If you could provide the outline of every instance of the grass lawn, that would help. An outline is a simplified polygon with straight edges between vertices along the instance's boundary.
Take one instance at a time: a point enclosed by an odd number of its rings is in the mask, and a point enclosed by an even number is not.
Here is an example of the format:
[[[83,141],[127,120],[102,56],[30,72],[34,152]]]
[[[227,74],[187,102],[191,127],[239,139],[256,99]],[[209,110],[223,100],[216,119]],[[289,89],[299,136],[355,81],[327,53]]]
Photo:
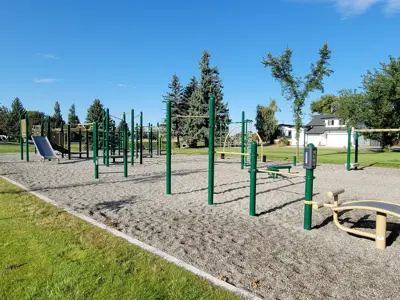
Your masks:
[[[114,236],[46,203],[0,178],[0,299],[7,299],[238,299],[235,295],[214,286],[199,277],[133,245],[120,238]]]

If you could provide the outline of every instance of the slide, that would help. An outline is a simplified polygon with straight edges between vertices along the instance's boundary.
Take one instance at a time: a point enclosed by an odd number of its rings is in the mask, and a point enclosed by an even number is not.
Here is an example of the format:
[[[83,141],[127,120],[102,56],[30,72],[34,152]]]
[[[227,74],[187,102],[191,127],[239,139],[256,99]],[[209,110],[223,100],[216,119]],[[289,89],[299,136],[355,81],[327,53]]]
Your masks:
[[[44,159],[59,159],[59,158],[55,153],[47,137],[45,136],[32,136],[31,138],[38,152],[43,158]]]

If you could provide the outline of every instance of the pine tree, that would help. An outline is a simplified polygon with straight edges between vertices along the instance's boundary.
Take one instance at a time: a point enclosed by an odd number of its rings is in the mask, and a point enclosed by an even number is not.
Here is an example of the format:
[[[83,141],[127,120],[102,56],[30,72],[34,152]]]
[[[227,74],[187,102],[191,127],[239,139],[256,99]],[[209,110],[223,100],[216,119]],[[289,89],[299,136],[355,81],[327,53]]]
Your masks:
[[[99,126],[101,126],[102,119],[103,105],[100,101],[99,99],[95,99],[93,103],[89,108],[87,113],[86,122],[90,123],[95,122],[99,123]]]
[[[69,110],[68,119],[68,123],[73,127],[80,123],[79,117],[76,115],[75,104],[72,104]]]
[[[201,72],[200,79],[200,83],[198,87],[191,97],[189,103],[188,115],[208,115],[209,105],[209,100],[210,96],[214,96],[215,101],[216,115],[219,116],[219,121],[217,121],[223,125],[217,127],[215,134],[218,135],[220,130],[225,131],[230,120],[229,115],[229,111],[226,103],[223,102],[223,93],[222,91],[223,87],[219,75],[219,71],[217,67],[211,68],[209,62],[210,54],[204,49],[203,55],[199,63]],[[206,147],[208,144],[208,118],[196,118],[194,119],[189,119],[185,128],[185,131],[188,136],[191,145],[196,146],[199,141],[203,140]]]
[[[187,86],[184,88],[182,96],[182,104],[181,106],[186,115],[190,115],[189,110],[192,105],[190,104],[192,96],[198,87],[198,82],[195,76],[193,76]],[[182,134],[189,142],[190,140],[190,119],[185,119],[182,128]]]
[[[6,123],[10,113],[7,107],[5,106],[0,106],[0,135],[7,135],[7,130]]]
[[[184,119],[177,116],[187,115],[186,105],[183,101],[182,95],[183,95],[182,87],[179,78],[174,73],[170,84],[167,85],[170,90],[163,98],[167,101],[171,101],[171,118],[173,135],[177,137],[178,148],[180,145],[180,136],[182,136],[182,128],[184,123]]]
[[[16,97],[12,103],[11,107],[11,111],[8,116],[6,123],[7,134],[12,138],[18,138],[18,137],[20,133],[20,124],[19,122],[20,118],[24,118],[25,116],[26,111],[18,97]]]
[[[64,123],[62,116],[61,111],[60,105],[58,101],[56,101],[54,108],[53,120],[53,124],[56,128],[60,127],[62,123]]]

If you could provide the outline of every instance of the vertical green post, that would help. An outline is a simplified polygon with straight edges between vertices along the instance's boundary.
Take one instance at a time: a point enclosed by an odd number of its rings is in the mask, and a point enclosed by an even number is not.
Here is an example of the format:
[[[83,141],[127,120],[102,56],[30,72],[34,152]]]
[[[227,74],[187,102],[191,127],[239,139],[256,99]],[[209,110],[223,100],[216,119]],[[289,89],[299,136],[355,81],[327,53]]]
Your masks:
[[[313,190],[314,170],[312,169],[306,169],[305,186],[305,195],[304,200],[307,201],[312,201],[313,197]],[[311,230],[312,222],[312,205],[310,204],[304,204],[304,229],[307,230]],[[311,143],[307,145],[307,148],[315,148],[313,144]]]
[[[348,128],[348,134],[347,151],[347,160],[346,167],[347,171],[350,171],[351,157],[351,137],[352,129],[350,128]]]
[[[26,139],[26,161],[29,162],[29,122],[28,113],[26,113],[25,116],[25,123]]]
[[[358,163],[358,145],[359,133],[357,132],[355,132],[355,146],[354,144],[355,148],[355,158],[354,162],[357,163]]]
[[[150,149],[151,159],[153,156],[153,126],[154,125],[150,124]]]
[[[143,164],[143,114],[144,113],[140,112],[140,134],[139,132],[140,136],[139,138],[140,140],[140,164]]]
[[[93,153],[94,171],[94,178],[97,179],[98,179],[98,172],[99,168],[98,163],[98,154],[97,156],[98,150],[98,133],[97,122],[94,122],[93,127],[93,142],[92,140],[93,146],[92,144],[93,149]]]
[[[89,158],[89,131],[87,128],[85,132],[86,144],[86,158]]]
[[[69,161],[71,158],[71,128],[70,124],[67,124],[67,143],[68,157]]]
[[[172,193],[171,190],[171,101],[167,100],[166,103],[166,194],[169,195]]]
[[[124,167],[124,177],[127,177],[128,175],[128,159],[127,155],[128,149],[128,127],[126,122],[124,122],[123,125],[123,149],[124,163],[123,161]]]
[[[106,164],[107,168],[109,165],[109,110],[107,107],[106,112],[105,126],[106,133],[105,140],[106,160]]]
[[[20,114],[19,123],[19,130],[20,146],[20,159],[23,160],[24,160],[24,141],[22,133],[22,118]]]
[[[134,163],[134,157],[135,153],[134,148],[134,134],[135,130],[134,121],[134,109],[131,109],[131,126],[130,143],[130,162],[133,167]]]
[[[250,200],[249,215],[252,216],[256,216],[256,191],[257,171],[257,144],[256,142],[252,142],[251,146],[250,161]]]
[[[157,153],[156,151],[158,157],[160,154],[160,150],[159,135],[159,122],[157,122],[157,129],[156,136],[157,142],[156,140]]]
[[[214,157],[215,153],[214,144],[214,133],[215,127],[214,129],[215,123],[214,125],[215,119],[215,101],[213,96],[212,95],[209,99],[209,137],[208,135],[209,143],[209,147],[208,151],[209,159],[208,157],[209,162],[208,169],[208,205],[213,205],[214,187]]]
[[[101,126],[102,132],[102,153],[103,163],[105,166],[106,162],[105,143],[105,127],[106,120],[105,122],[106,117],[106,114],[104,109],[103,108],[102,119],[102,128]]]
[[[136,125],[136,159],[140,158],[139,157],[139,145],[140,147],[139,142],[139,127],[137,122]]]
[[[293,166],[296,166],[297,164],[297,157],[295,156],[293,156]]]
[[[241,154],[245,153],[245,121],[245,113],[246,112],[242,111],[242,120],[241,137]],[[244,169],[245,161],[245,157],[242,155],[241,156],[241,169]]]
[[[151,135],[150,137],[151,130],[150,132],[151,125],[152,124],[148,123],[148,130],[147,134],[148,140],[148,153],[151,153]]]
[[[47,119],[47,136],[49,141],[51,141],[51,122],[50,115]]]
[[[82,132],[80,128],[78,133],[79,137],[79,158],[82,158],[82,154],[81,156],[82,150]]]

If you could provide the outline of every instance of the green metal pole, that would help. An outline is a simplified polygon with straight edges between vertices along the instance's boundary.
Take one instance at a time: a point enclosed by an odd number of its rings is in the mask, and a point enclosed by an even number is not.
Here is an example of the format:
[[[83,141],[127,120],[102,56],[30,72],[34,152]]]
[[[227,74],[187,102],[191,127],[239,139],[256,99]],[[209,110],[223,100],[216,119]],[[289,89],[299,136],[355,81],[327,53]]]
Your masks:
[[[297,157],[295,156],[293,156],[293,166],[296,166],[297,162]]]
[[[87,128],[85,132],[86,144],[86,158],[89,158],[89,132]]]
[[[82,153],[82,132],[80,128],[78,133],[79,135],[79,158],[82,158],[81,151]]]
[[[166,194],[170,195],[172,193],[171,190],[171,102],[167,100],[166,105],[166,156]]]
[[[150,141],[149,139],[150,143],[150,153],[152,159],[153,156],[153,139],[152,141],[153,133],[153,126],[154,125],[150,124]]]
[[[25,122],[26,138],[26,161],[29,162],[29,122],[28,113],[26,113],[25,116]]]
[[[246,112],[242,111],[242,125],[241,132],[242,130],[241,139],[241,154],[245,153],[245,119],[245,113]],[[245,161],[245,157],[242,155],[241,156],[241,169],[244,169]]]
[[[19,123],[19,130],[20,146],[20,159],[23,160],[24,160],[24,142],[22,132],[22,119],[20,114]]]
[[[150,142],[151,138],[150,137],[150,129],[151,125],[152,124],[148,123],[148,130],[147,134],[148,140],[148,152],[151,153],[151,149]]]
[[[136,125],[136,159],[140,158],[139,157],[139,145],[140,147],[139,142],[139,127],[137,122]]]
[[[44,136],[44,119],[42,115],[41,120],[41,134],[40,132],[41,136]]]
[[[71,158],[71,128],[69,123],[67,126],[67,143],[68,157],[69,161]]]
[[[156,143],[157,151],[157,156],[161,155],[160,154],[160,150],[159,146],[160,148],[159,137],[159,122],[157,122],[157,126],[156,139],[157,139]]]
[[[123,146],[124,164],[124,177],[127,177],[128,175],[128,156],[127,158],[128,150],[128,128],[127,123],[124,122],[123,127]]]
[[[98,163],[98,154],[97,156],[98,150],[98,135],[97,122],[94,122],[93,127],[93,143],[92,148],[93,146],[93,153],[94,171],[94,178],[97,179],[98,179],[98,172],[99,168]]]
[[[107,107],[106,112],[106,118],[105,122],[106,130],[105,142],[106,150],[106,165],[108,168],[109,164],[109,110]]]
[[[350,171],[351,157],[351,137],[352,129],[350,128],[348,128],[348,134],[347,151],[347,160],[346,167],[347,171]]]
[[[358,145],[359,133],[357,132],[355,132],[355,161],[353,162],[358,163]]]
[[[212,95],[209,99],[209,138],[208,136],[209,142],[209,147],[208,151],[209,159],[208,157],[209,162],[208,169],[208,205],[213,205],[214,187],[214,157],[215,153],[214,144],[214,133],[215,111],[215,101],[213,96]]]
[[[49,140],[50,142],[51,140],[51,120],[50,115],[47,119],[47,136]]]
[[[140,164],[143,164],[143,114],[144,113],[140,112],[140,139],[139,137],[140,141]]]
[[[106,160],[105,145],[105,123],[106,115],[105,110],[103,110],[102,117],[102,128],[101,126],[102,132],[102,154],[103,162],[104,166],[106,164]]]
[[[135,130],[134,121],[134,109],[131,109],[131,127],[130,144],[130,162],[133,167],[134,163],[134,157],[135,153],[134,148],[134,134]]]
[[[313,197],[313,190],[314,170],[312,169],[306,169],[306,176],[305,181],[306,179],[305,186],[305,201],[312,201]],[[304,229],[307,230],[311,230],[312,222],[312,205],[310,204],[304,204]],[[315,148],[313,144],[312,145],[311,143],[306,146],[309,148]]]
[[[251,158],[250,167],[250,200],[249,215],[252,216],[256,216],[256,191],[257,171],[257,144],[256,142],[252,142],[251,147],[251,154],[250,160]]]

